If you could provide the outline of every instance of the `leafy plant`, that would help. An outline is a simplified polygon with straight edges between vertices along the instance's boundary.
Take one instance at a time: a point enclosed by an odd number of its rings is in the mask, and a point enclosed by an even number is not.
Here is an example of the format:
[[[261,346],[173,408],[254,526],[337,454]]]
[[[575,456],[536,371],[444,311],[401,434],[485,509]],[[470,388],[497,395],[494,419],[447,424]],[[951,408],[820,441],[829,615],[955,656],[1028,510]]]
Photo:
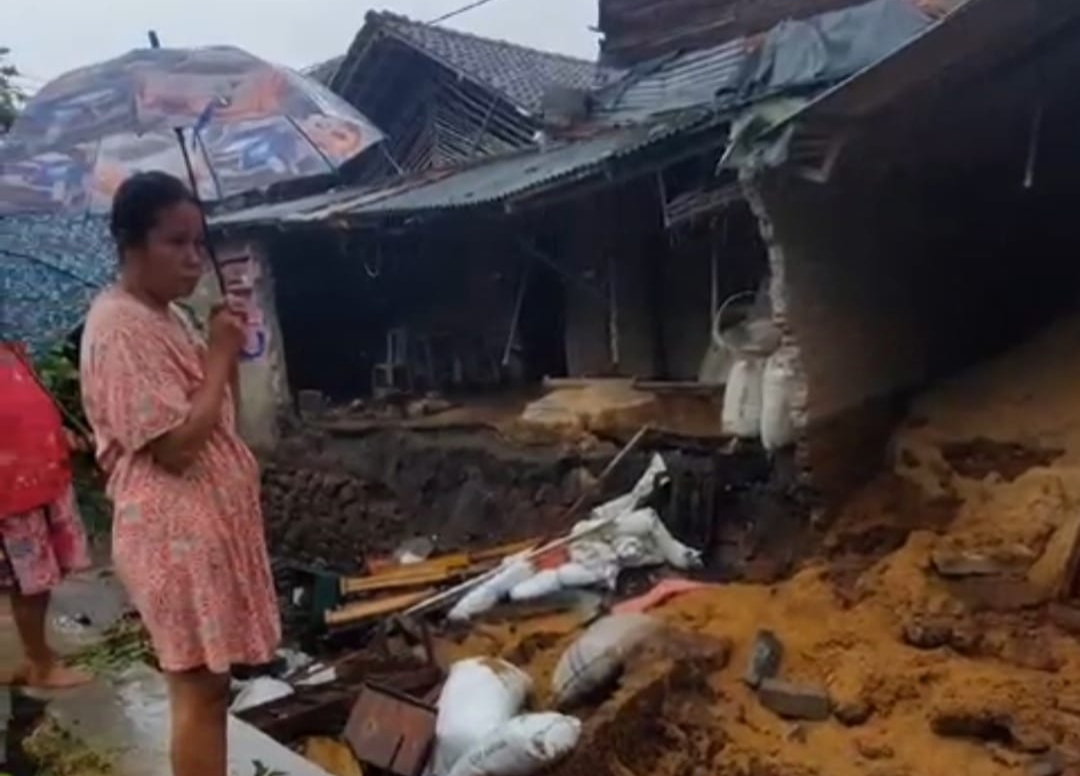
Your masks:
[[[25,95],[13,81],[19,74],[17,69],[6,60],[11,51],[4,47],[0,47],[0,135],[9,129],[25,100]]]
[[[81,389],[77,365],[78,355],[77,348],[70,342],[63,342],[44,353],[37,361],[35,367],[38,377],[60,407],[66,425],[77,433],[83,434],[88,425],[81,397]],[[94,535],[101,535],[108,532],[111,524],[111,507],[104,493],[104,480],[95,463],[92,452],[82,451],[73,454],[72,459],[74,486],[79,507],[87,529]]]

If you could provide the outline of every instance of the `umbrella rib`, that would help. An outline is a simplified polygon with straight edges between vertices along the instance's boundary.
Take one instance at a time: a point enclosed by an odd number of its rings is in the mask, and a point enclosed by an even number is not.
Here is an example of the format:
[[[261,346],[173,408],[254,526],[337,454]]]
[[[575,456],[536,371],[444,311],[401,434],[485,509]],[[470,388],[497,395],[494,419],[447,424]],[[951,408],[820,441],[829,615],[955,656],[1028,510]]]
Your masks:
[[[331,173],[340,179],[340,170],[339,166],[335,165],[325,152],[320,148],[291,115],[287,114],[283,114],[285,118],[308,144],[317,152],[329,169]]]
[[[88,288],[97,289],[102,285],[93,283],[71,271],[40,258],[32,255],[9,250],[10,249],[0,248],[0,255],[5,255],[13,258],[22,259],[42,266],[60,274],[66,276]]]

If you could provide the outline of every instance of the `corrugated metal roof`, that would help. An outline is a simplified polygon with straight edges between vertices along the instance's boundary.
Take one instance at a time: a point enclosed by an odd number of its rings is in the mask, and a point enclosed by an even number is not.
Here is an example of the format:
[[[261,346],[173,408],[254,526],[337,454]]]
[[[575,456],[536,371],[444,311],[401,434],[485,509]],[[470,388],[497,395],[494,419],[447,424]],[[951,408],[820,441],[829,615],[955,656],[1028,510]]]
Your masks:
[[[600,120],[616,124],[638,122],[655,115],[713,103],[720,91],[734,87],[747,58],[747,40],[740,38],[721,45],[664,58],[639,67],[627,74],[623,80],[599,92],[597,115]]]
[[[701,127],[705,119],[700,112],[663,123],[612,130],[596,137],[542,150],[529,151],[495,159],[464,168],[434,171],[402,180],[378,188],[346,189],[284,203],[261,206],[215,216],[211,223],[216,227],[278,223],[302,223],[348,217],[378,216],[462,208],[502,202],[524,197],[550,187],[583,181],[602,173],[605,162],[624,157],[694,127]]]

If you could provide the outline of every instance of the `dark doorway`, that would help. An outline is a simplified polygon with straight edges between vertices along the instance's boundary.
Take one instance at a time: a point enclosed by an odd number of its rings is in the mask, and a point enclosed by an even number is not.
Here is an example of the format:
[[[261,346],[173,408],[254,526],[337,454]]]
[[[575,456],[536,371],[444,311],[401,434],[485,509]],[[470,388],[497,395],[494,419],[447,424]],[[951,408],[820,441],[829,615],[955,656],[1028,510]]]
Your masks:
[[[519,325],[519,336],[522,352],[525,379],[535,383],[546,377],[561,377],[567,375],[567,361],[565,337],[566,304],[563,280],[554,269],[535,261],[530,269]]]

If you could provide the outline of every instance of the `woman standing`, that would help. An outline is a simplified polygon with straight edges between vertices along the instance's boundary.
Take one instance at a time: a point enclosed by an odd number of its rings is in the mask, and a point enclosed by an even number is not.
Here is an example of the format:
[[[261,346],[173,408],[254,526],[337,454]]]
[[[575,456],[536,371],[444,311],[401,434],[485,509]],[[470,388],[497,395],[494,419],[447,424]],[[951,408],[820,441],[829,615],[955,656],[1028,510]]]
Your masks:
[[[38,382],[20,345],[0,343],[0,589],[10,593],[12,614],[26,657],[26,664],[15,673],[14,683],[38,689],[65,689],[85,683],[90,677],[65,667],[48,646],[46,635],[46,618],[52,591],[66,574],[85,569],[90,565],[87,537],[75,505],[68,451],[75,439],[65,433],[56,405]]]
[[[232,385],[245,333],[242,317],[224,307],[213,312],[205,346],[174,302],[193,293],[205,266],[205,238],[200,207],[178,178],[157,172],[137,174],[122,185],[114,198],[111,227],[120,255],[120,280],[94,300],[84,331],[81,371],[85,408],[96,435],[98,459],[109,476],[107,491],[114,504],[113,561],[147,627],[168,682],[172,723],[171,756],[174,776],[225,776],[229,673],[232,666],[267,664],[272,660],[281,634],[263,531],[256,460],[236,432]]]

